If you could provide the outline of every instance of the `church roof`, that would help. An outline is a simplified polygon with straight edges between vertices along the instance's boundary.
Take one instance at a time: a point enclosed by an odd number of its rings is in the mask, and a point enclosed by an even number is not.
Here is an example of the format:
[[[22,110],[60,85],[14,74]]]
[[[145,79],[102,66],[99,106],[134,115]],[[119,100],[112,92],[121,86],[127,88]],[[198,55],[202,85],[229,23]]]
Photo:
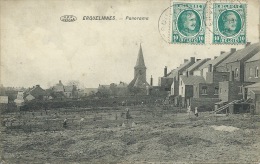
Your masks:
[[[134,85],[135,87],[139,87],[143,88],[147,86],[149,86],[149,85],[146,81],[140,80],[142,79],[138,76],[136,80]]]
[[[144,58],[143,56],[142,47],[140,43],[140,47],[139,51],[138,56],[135,67],[145,67]]]

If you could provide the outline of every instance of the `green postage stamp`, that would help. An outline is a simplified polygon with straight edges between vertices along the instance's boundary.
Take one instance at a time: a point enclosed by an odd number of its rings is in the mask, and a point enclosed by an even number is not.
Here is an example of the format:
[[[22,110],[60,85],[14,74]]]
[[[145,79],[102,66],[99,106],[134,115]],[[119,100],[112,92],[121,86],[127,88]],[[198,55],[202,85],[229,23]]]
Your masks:
[[[214,3],[213,6],[213,44],[245,44],[246,42],[246,4],[218,3]]]
[[[204,44],[205,42],[205,9],[206,5],[202,3],[176,3],[178,4],[173,4],[172,8],[173,12],[172,17],[172,43],[180,43],[199,44]]]

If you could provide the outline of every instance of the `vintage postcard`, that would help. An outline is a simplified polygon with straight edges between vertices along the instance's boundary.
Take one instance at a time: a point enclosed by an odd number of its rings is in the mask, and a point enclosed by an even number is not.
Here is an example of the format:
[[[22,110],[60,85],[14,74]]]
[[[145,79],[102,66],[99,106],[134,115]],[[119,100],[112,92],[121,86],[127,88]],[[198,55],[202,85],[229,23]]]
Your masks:
[[[0,163],[42,163],[46,164],[59,163],[150,163],[176,163],[180,164],[197,163],[260,163],[260,79],[259,75],[260,59],[260,0],[56,0],[0,0],[0,136]]]

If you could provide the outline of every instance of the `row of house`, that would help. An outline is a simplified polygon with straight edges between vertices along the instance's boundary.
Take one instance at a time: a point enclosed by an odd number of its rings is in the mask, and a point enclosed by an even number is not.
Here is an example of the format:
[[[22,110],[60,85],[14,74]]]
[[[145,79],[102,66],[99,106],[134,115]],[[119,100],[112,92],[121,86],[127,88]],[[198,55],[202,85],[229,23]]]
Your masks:
[[[235,48],[231,48],[228,52],[221,51],[219,56],[215,56],[214,59],[199,59],[195,60],[195,57],[191,57],[190,60],[185,59],[183,64],[167,73],[167,68],[164,69],[164,76],[159,78],[159,85],[167,91],[168,91],[175,105],[185,107],[190,106],[193,108],[196,106],[213,109],[215,105],[221,105],[235,100],[248,99],[248,87],[253,84],[260,82],[259,76],[260,56],[260,43],[250,44],[249,42],[243,49],[237,50]]]

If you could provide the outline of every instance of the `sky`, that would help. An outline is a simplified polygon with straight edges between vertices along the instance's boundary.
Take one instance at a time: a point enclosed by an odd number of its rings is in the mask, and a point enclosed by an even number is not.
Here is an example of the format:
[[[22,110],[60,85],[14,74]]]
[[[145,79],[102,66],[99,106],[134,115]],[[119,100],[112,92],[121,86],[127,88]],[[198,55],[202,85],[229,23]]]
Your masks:
[[[164,67],[167,66],[169,71],[177,67],[182,64],[184,59],[188,59],[192,56],[202,59],[205,58],[212,58],[219,55],[221,51],[228,51],[232,48],[242,49],[245,45],[212,45],[208,43],[205,45],[194,45],[170,44],[164,41],[158,29],[158,23],[160,16],[165,9],[169,7],[170,1],[148,0],[139,1],[135,0],[110,0],[106,1],[82,0],[55,0],[57,1],[29,0],[20,1],[10,0],[7,1],[1,0],[1,77],[1,82],[4,86],[25,87],[31,87],[38,84],[45,88],[55,85],[60,80],[65,84],[72,80],[78,80],[82,87],[91,88],[96,88],[100,84],[118,83],[121,81],[128,83],[133,79],[134,73],[134,67],[136,62],[140,44],[141,42],[145,62],[147,69],[147,82],[152,74],[156,86],[158,82],[158,77],[162,76]],[[247,37],[248,41],[254,43],[259,41],[258,33],[259,15],[259,4],[258,0],[248,1],[247,18]],[[106,20],[83,20],[83,16],[115,16],[116,20],[104,21]],[[61,22],[60,17],[64,15],[74,15],[78,19],[74,22]],[[148,20],[125,20],[126,16],[133,17],[148,17]]]

